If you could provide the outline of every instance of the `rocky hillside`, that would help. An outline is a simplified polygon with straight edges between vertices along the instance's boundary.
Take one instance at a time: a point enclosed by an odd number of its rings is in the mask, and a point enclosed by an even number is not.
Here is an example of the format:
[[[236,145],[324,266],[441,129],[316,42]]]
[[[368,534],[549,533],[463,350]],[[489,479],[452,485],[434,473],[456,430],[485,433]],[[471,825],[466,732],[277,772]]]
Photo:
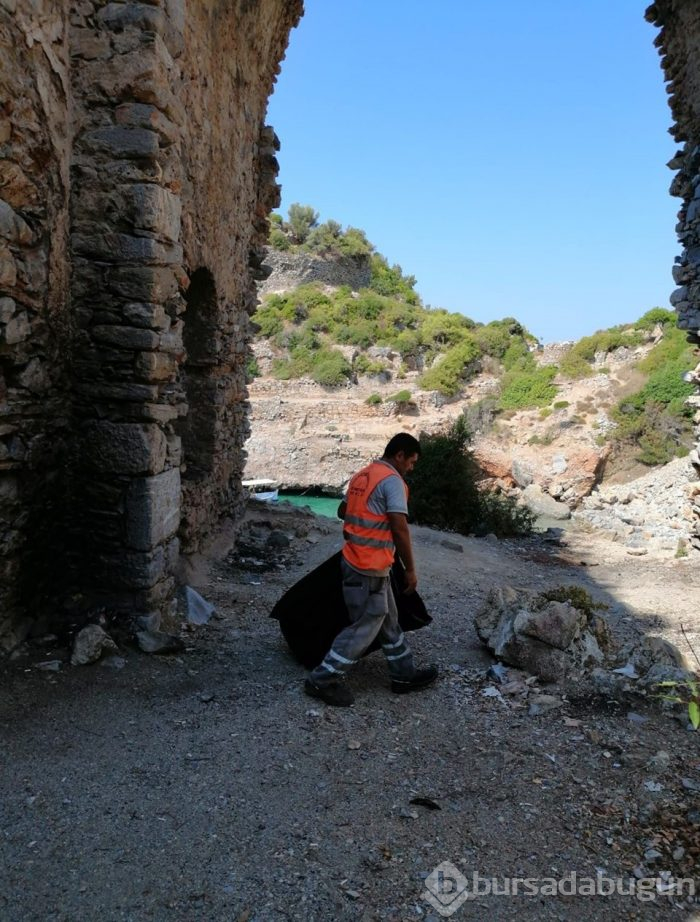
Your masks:
[[[252,411],[246,476],[276,478],[287,488],[315,488],[337,495],[357,467],[379,452],[397,429],[419,434],[444,428],[464,414],[473,434],[473,451],[484,475],[485,485],[523,498],[536,512],[553,518],[566,519],[598,485],[630,482],[663,466],[652,463],[684,454],[690,426],[683,404],[682,372],[685,344],[670,312],[655,308],[634,324],[598,333],[579,342],[541,345],[513,318],[484,325],[445,311],[427,311],[411,293],[413,280],[384,261],[383,267],[393,274],[394,291],[387,296],[371,286],[359,292],[320,283],[286,291],[287,277],[274,272],[266,284],[267,292],[255,317],[261,328],[253,347],[249,389]],[[659,524],[653,537],[675,551],[688,530],[681,503],[669,505],[662,518],[677,519],[673,527]],[[610,522],[609,534],[634,544],[640,523]],[[589,526],[601,528],[601,508],[590,506]],[[691,466],[676,464],[673,471],[687,484]]]

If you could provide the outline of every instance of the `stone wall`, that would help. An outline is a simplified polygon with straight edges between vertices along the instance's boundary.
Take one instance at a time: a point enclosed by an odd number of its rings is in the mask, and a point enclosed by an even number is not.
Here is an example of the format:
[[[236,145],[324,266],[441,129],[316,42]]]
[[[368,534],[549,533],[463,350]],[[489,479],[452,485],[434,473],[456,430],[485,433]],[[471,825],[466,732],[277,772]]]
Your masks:
[[[278,202],[274,133],[264,125],[267,102],[291,28],[302,14],[301,0],[152,0],[145,2],[0,0],[0,415],[0,645],[11,646],[31,627],[28,616],[54,615],[68,597],[83,612],[99,606],[138,615],[151,626],[169,609],[180,542],[194,550],[223,515],[237,515],[247,432],[245,375],[249,314],[253,311],[269,211]]]
[[[317,282],[336,287],[347,286],[356,291],[369,286],[371,279],[371,269],[369,256],[324,258],[305,253],[296,253],[267,248],[264,262],[271,271],[269,277],[258,286],[260,296],[270,293],[287,291],[305,283]]]
[[[68,309],[69,97],[68,3],[33,4],[2,0],[0,7],[0,636],[9,647],[22,635],[24,601],[34,604],[55,595],[65,571],[65,543],[66,451],[69,416],[67,365],[72,328]]]
[[[660,51],[674,123],[670,133],[682,146],[668,165],[677,172],[671,186],[671,193],[683,199],[678,218],[677,230],[683,250],[673,266],[673,277],[678,287],[671,296],[671,302],[678,313],[678,326],[688,331],[689,342],[700,345],[700,5],[694,0],[659,0],[647,9],[646,18],[660,30],[654,42]],[[689,401],[696,407],[695,419],[699,442],[690,457],[700,477],[700,396]],[[692,544],[700,550],[700,493],[694,496],[695,523]],[[700,386],[700,364],[693,374],[694,381]]]

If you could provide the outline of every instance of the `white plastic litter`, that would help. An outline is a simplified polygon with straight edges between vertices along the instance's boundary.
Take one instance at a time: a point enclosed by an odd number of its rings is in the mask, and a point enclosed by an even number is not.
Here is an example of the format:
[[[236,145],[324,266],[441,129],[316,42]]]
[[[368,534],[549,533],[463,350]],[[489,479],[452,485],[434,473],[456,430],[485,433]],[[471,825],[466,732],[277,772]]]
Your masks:
[[[186,585],[185,590],[185,596],[187,604],[187,620],[191,623],[199,625],[206,624],[215,612],[215,607],[204,599],[200,594],[190,587]]]

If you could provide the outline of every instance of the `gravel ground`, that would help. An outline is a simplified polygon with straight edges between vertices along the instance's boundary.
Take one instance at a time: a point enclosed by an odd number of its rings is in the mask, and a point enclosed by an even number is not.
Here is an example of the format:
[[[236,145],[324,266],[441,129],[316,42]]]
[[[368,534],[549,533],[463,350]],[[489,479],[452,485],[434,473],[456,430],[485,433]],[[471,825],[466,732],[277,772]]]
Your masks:
[[[509,542],[459,538],[424,529],[413,530],[422,594],[435,620],[431,627],[411,636],[417,661],[440,663],[442,680],[418,695],[392,696],[380,654],[359,663],[351,683],[358,699],[353,709],[333,710],[302,694],[304,672],[290,657],[269,610],[285,588],[340,547],[339,525],[282,509],[248,514],[258,535],[273,526],[296,536],[268,570],[230,553],[199,567],[201,593],[218,608],[208,625],[185,630],[186,652],[157,658],[124,648],[125,666],[68,667],[66,649],[46,647],[0,666],[0,730],[3,742],[0,772],[0,919],[4,922],[160,921],[169,922],[311,922],[440,920],[456,905],[449,893],[434,908],[423,896],[432,869],[449,860],[468,882],[467,897],[450,918],[482,920],[700,919],[700,898],[659,895],[649,902],[627,892],[606,896],[553,894],[545,879],[604,877],[627,891],[630,876],[697,878],[700,861],[700,737],[640,700],[623,704],[579,698],[533,718],[521,696],[488,697],[485,671],[491,662],[476,640],[471,618],[491,587],[506,584],[538,589],[576,582],[610,605],[610,621],[619,637],[636,625],[680,643],[680,622],[698,639],[698,560],[631,559],[617,546],[571,531],[563,548],[537,539]],[[503,896],[507,878],[533,878],[535,893]],[[38,661],[64,660],[59,672],[37,669]],[[440,544],[447,537],[465,549],[461,553]]]

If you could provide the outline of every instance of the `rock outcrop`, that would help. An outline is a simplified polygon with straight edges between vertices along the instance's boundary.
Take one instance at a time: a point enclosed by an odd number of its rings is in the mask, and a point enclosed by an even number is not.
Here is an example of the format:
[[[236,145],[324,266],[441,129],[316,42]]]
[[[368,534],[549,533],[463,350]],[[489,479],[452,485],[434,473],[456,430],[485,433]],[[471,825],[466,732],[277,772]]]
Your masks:
[[[611,536],[613,540],[622,542],[635,552],[651,550],[676,551],[681,555],[690,544],[693,533],[692,501],[700,494],[700,483],[689,458],[678,459],[627,484],[601,485],[591,493],[574,513],[575,521],[586,524]]]
[[[283,251],[268,247],[265,253],[264,264],[270,271],[270,276],[258,285],[258,292],[261,298],[267,294],[285,292],[307,283],[318,282],[334,287],[346,286],[356,291],[369,286],[371,278],[370,256],[337,256],[326,258],[309,253]]]

